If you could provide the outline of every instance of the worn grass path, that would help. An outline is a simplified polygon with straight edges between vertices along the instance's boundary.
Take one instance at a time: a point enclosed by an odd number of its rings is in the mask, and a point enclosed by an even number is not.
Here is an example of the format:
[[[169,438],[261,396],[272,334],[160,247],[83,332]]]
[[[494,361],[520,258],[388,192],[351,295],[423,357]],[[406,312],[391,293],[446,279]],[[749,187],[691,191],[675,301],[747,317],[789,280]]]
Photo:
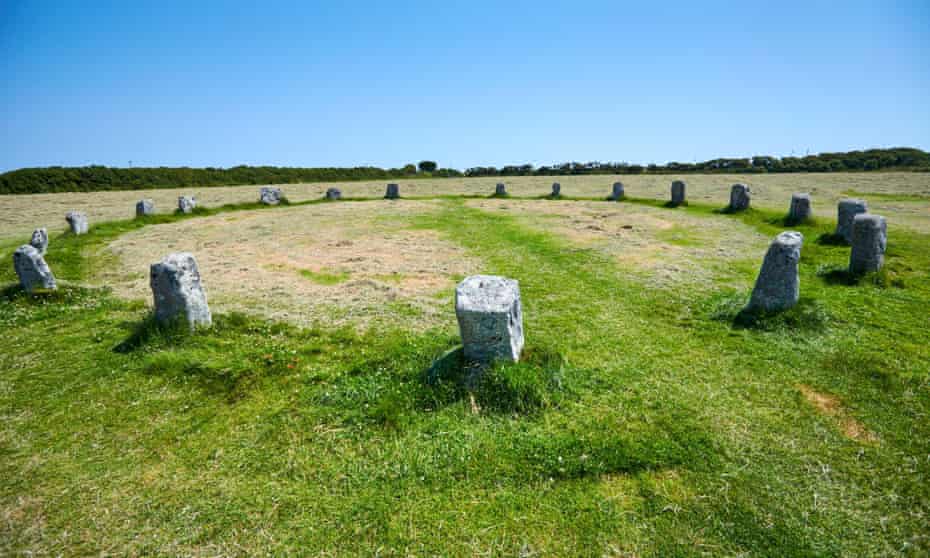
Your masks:
[[[655,288],[632,277],[601,252],[579,248],[542,230],[447,199],[442,213],[419,217],[415,226],[439,231],[488,263],[486,271],[520,279],[530,363],[498,370],[497,391],[477,392],[475,403],[458,388],[425,380],[430,364],[458,342],[451,328],[414,335],[400,327],[359,334],[349,330],[301,330],[240,315],[220,316],[214,330],[187,337],[143,327],[145,306],[72,286],[48,300],[32,300],[10,287],[0,300],[0,414],[0,553],[175,554],[690,556],[918,555],[929,552],[930,492],[930,351],[925,342],[930,293],[930,260],[923,235],[892,231],[887,272],[854,285],[839,284],[831,270],[844,264],[849,249],[814,242],[830,225],[800,226],[806,237],[801,264],[803,303],[787,316],[744,329],[732,323],[747,295],[708,285],[696,292]],[[59,238],[49,264],[64,277],[79,280],[99,244],[140,223],[103,224],[88,236]],[[757,211],[725,217],[702,205],[675,209],[714,218],[742,219],[769,234],[782,230],[776,215]],[[547,370],[533,354],[564,358],[560,389],[537,381]],[[828,396],[828,408],[811,404],[810,393]],[[869,435],[850,436],[851,423]]]

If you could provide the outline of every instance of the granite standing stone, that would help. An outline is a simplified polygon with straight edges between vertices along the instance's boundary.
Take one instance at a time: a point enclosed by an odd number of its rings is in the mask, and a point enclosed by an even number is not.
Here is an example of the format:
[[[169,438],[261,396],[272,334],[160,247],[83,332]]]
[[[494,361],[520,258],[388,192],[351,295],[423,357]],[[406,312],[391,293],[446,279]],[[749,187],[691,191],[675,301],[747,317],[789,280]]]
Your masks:
[[[192,196],[180,196],[178,199],[178,208],[182,214],[183,213],[188,214],[192,212],[197,205],[196,198]]]
[[[331,200],[341,200],[342,194],[340,190],[336,188],[328,188],[325,195],[326,199]]]
[[[23,245],[13,253],[14,268],[23,289],[28,293],[32,293],[53,290],[57,288],[55,279],[41,253],[31,245]]]
[[[137,202],[136,207],[136,215],[137,217],[153,215],[155,211],[154,206],[154,202],[149,199],[144,199]]]
[[[791,223],[801,223],[810,219],[812,215],[810,194],[806,193],[794,193],[792,196],[789,209],[788,220]]]
[[[787,309],[795,305],[798,301],[800,284],[798,270],[798,264],[804,236],[799,232],[789,231],[780,233],[771,243],[766,254],[752,293],[748,306],[750,310],[778,311]]]
[[[507,195],[505,183],[497,183],[495,189],[495,196],[505,196]]]
[[[150,265],[150,285],[153,293],[156,321],[165,324],[177,319],[184,319],[191,329],[201,326],[209,326],[213,321],[201,283],[201,279],[196,261],[191,253],[174,253],[168,255],[161,262]]]
[[[678,180],[672,182],[671,187],[671,204],[676,206],[684,204],[686,200],[686,186],[685,182]]]
[[[865,213],[854,216],[852,230],[852,247],[850,255],[849,271],[853,273],[861,273],[880,270],[883,265],[887,241],[887,230],[885,217]]]
[[[391,183],[387,185],[385,197],[387,199],[395,199],[399,198],[399,188],[398,184]]]
[[[48,245],[48,236],[46,228],[39,228],[34,231],[30,240],[30,245],[34,247],[43,256],[46,254]]]
[[[612,192],[608,199],[615,201],[622,199],[625,195],[624,186],[621,182],[615,182],[612,188]]]
[[[751,194],[750,189],[747,185],[738,183],[731,186],[730,200],[728,208],[731,211],[742,211],[748,209],[750,205]]]
[[[272,187],[262,187],[260,190],[260,203],[267,205],[275,205],[279,204],[282,198],[282,192],[280,188]]]
[[[557,183],[557,182],[552,184],[552,189],[551,194],[550,196],[554,198],[559,197],[561,194],[561,187],[560,183]]]
[[[71,232],[78,235],[88,233],[88,220],[86,214],[81,212],[71,211],[66,214],[66,220],[70,227]]]
[[[856,215],[869,212],[866,200],[845,198],[847,199],[842,199],[838,202],[837,211],[838,215],[837,220],[837,226],[835,234],[841,237],[848,243],[852,243],[853,229],[853,220]]]
[[[457,286],[455,296],[455,308],[466,359],[481,363],[489,363],[497,360],[518,361],[524,344],[521,302],[518,281],[502,277],[484,275],[474,275],[466,278]]]

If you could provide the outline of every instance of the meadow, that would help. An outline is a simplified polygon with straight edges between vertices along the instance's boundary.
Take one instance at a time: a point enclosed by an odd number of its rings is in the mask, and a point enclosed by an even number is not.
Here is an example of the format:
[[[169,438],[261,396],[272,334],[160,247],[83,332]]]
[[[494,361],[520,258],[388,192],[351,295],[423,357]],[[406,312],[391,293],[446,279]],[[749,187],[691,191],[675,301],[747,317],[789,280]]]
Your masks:
[[[328,184],[284,185],[290,206],[259,207],[256,186],[190,189],[206,207],[192,215],[172,215],[178,190],[0,196],[0,284],[0,453],[0,555],[623,556],[925,556],[930,551],[930,349],[926,341],[930,300],[930,175],[917,173],[688,175],[688,206],[665,208],[671,176],[507,177],[508,198],[490,198],[496,178],[399,181],[403,200],[382,201],[384,183],[339,183],[346,201],[319,201]],[[519,279],[528,345],[521,363],[496,366],[477,387],[461,383],[453,293],[456,282],[478,272]],[[803,233],[800,304],[791,311],[750,321],[739,319],[769,241],[781,230],[791,192],[809,191],[816,220],[793,228]],[[178,249],[197,256],[216,325],[193,334],[152,325],[147,265]],[[861,278],[844,274],[850,248],[831,243],[837,198],[863,196],[890,227],[884,270]],[[41,224],[51,228],[48,262],[62,286],[50,296],[28,297],[16,285],[9,254]],[[734,215],[720,212],[732,182],[751,184],[754,209]],[[86,209],[92,221],[89,235],[61,232],[67,209]],[[160,215],[134,219],[132,205],[141,197],[154,198]],[[604,201],[615,179],[626,184],[626,201]],[[562,183],[563,200],[543,199],[553,181]]]

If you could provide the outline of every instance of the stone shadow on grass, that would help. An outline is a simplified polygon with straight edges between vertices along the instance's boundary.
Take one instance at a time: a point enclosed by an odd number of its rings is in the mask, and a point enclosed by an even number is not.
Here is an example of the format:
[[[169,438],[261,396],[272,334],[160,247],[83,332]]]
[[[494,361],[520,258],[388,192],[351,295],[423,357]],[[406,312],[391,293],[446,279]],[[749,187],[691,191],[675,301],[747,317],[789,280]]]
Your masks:
[[[718,300],[710,314],[711,320],[726,322],[733,328],[739,330],[778,331],[799,331],[807,333],[818,333],[824,331],[829,323],[830,319],[826,309],[823,305],[814,299],[801,297],[795,306],[787,310],[775,312],[771,312],[759,309],[747,309],[745,296],[733,294]]]

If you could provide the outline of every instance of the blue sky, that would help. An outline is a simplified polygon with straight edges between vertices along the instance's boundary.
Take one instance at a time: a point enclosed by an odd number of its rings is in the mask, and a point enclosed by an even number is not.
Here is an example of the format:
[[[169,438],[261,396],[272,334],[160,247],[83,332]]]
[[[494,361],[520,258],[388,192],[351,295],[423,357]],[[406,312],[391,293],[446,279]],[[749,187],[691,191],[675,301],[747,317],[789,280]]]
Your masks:
[[[74,1],[0,0],[0,170],[47,165],[225,166],[259,164],[298,166],[396,166],[428,158],[450,167],[599,160],[643,163],[702,160],[720,156],[783,155],[873,147],[912,146],[930,150],[930,2],[649,2],[441,1],[403,2]]]

